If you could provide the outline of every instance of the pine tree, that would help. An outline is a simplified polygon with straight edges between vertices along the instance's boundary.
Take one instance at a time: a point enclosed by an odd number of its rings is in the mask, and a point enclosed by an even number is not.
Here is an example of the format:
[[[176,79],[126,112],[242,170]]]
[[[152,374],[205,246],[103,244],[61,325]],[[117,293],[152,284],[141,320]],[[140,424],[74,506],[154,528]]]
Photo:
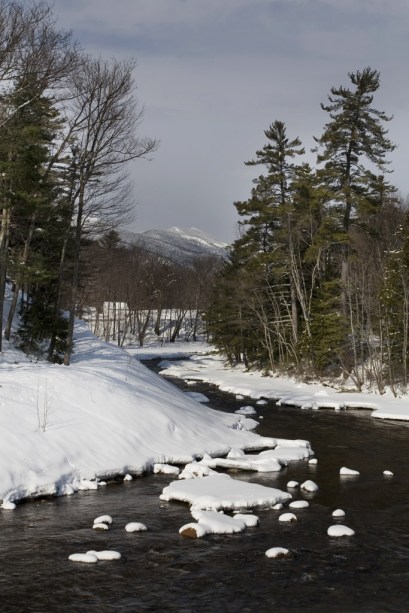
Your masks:
[[[1,101],[9,108],[10,118],[7,124],[7,138],[2,143],[1,165],[8,189],[5,195],[9,203],[9,250],[8,273],[13,281],[13,298],[4,337],[10,338],[11,326],[20,290],[24,287],[29,294],[23,314],[24,323],[21,333],[26,350],[36,350],[51,333],[54,294],[52,287],[55,281],[56,263],[62,235],[57,235],[60,216],[56,204],[56,196],[58,191],[57,180],[49,166],[50,150],[61,123],[51,101],[37,90],[37,83],[28,76],[23,79],[17,80],[12,91]]]
[[[364,161],[385,172],[388,162],[385,156],[396,147],[387,137],[387,131],[383,124],[392,118],[372,106],[374,94],[380,87],[380,73],[368,67],[360,71],[347,73],[354,88],[352,90],[343,86],[331,88],[331,94],[328,98],[330,104],[321,104],[321,108],[329,114],[330,120],[324,127],[324,131],[320,138],[316,138],[319,164],[324,164],[322,175],[323,179],[332,191],[334,205],[337,209],[339,221],[339,231],[346,236],[342,239],[341,258],[341,306],[344,316],[347,311],[346,287],[348,278],[349,233],[351,225],[359,220],[362,212],[362,203],[366,203],[366,196],[370,190],[368,184],[368,170],[364,165]]]

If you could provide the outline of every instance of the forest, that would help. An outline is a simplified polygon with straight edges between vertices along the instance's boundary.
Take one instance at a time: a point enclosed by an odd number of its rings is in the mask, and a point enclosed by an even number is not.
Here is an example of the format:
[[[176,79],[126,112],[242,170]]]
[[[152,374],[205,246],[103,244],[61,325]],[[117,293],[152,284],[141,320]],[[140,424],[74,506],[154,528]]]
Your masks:
[[[353,381],[356,388],[371,387],[382,393],[389,387],[395,395],[407,389],[409,348],[409,221],[406,200],[392,184],[388,156],[396,147],[388,137],[387,123],[393,118],[376,106],[375,96],[380,86],[380,72],[370,67],[350,73],[348,86],[334,86],[321,106],[326,118],[321,136],[315,137],[315,166],[305,161],[305,148],[283,121],[275,120],[265,131],[266,142],[245,165],[261,167],[261,174],[254,180],[248,200],[234,203],[239,217],[240,235],[230,248],[227,262],[199,260],[183,267],[121,241],[120,229],[130,222],[135,206],[127,162],[148,157],[159,147],[157,139],[138,135],[144,112],[136,96],[133,61],[106,60],[88,55],[69,34],[57,28],[51,7],[47,3],[0,2],[0,323],[0,343],[13,337],[13,319],[18,309],[22,324],[16,334],[20,347],[29,354],[69,365],[74,346],[74,319],[91,307],[103,318],[105,301],[128,304],[127,330],[116,329],[115,340],[122,345],[128,330],[142,346],[149,326],[153,326],[159,338],[161,313],[173,308],[177,319],[168,340],[175,341],[184,317],[195,318],[190,334],[194,340],[203,316],[209,338],[229,362],[273,374],[289,374],[306,380]],[[12,291],[10,311],[5,312],[5,292]]]
[[[314,168],[302,158],[306,153],[299,138],[289,135],[284,122],[276,120],[264,131],[267,142],[246,165],[261,166],[262,172],[255,180],[248,200],[234,203],[240,219],[240,236],[232,246],[230,259],[217,279],[207,318],[213,341],[231,364],[243,363],[246,367],[260,369],[270,374],[289,374],[307,381],[316,378],[342,384],[348,380],[360,391],[365,385],[383,394],[387,387],[396,395],[408,387],[409,328],[409,220],[406,201],[389,180],[390,172],[388,155],[395,147],[388,137],[387,124],[392,118],[377,108],[374,100],[381,83],[378,70],[367,67],[348,74],[349,86],[332,87],[326,102],[321,104],[327,119],[320,137],[314,137],[316,160]]]

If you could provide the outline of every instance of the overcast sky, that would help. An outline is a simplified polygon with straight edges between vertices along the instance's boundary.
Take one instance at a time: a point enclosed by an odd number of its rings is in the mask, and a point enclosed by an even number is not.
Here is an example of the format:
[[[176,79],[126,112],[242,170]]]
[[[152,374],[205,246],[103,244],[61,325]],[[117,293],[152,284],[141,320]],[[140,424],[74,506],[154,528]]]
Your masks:
[[[198,228],[223,241],[230,242],[236,237],[238,216],[232,202],[249,198],[253,176],[262,172],[261,168],[243,166],[266,141],[264,131],[276,119],[286,122],[289,137],[299,136],[309,151],[313,143],[312,136],[319,136],[328,117],[320,108],[332,86],[349,85],[348,73],[370,66],[381,72],[381,86],[375,97],[374,106],[395,117],[388,125],[389,135],[399,147],[390,157],[394,171],[390,180],[406,195],[409,191],[409,82],[407,65],[409,48],[409,0],[68,0],[54,0],[54,10],[60,26],[73,31],[74,36],[89,53],[118,59],[134,57],[137,61],[136,78],[139,102],[145,111],[139,134],[158,138],[161,145],[151,161],[138,160],[131,169],[135,184],[136,219],[132,230],[163,229],[173,226]]]

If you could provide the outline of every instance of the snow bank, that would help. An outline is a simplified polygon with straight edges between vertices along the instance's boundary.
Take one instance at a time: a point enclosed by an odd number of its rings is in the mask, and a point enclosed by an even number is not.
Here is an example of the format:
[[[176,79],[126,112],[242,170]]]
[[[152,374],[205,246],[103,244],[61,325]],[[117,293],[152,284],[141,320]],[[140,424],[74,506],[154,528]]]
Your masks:
[[[213,456],[226,455],[231,448],[248,449],[270,447],[269,441],[248,430],[256,424],[245,417],[215,411],[195,401],[150,371],[122,349],[104,343],[91,334],[84,323],[76,322],[75,351],[70,367],[30,362],[19,352],[4,344],[6,350],[0,357],[1,397],[0,402],[0,498],[3,508],[12,508],[12,503],[31,496],[71,494],[80,489],[98,488],[98,477],[108,478],[119,474],[137,476],[153,469],[154,464],[184,464],[207,453]]]
[[[223,358],[215,355],[195,355],[189,359],[181,360],[176,363],[168,362],[162,364],[163,374],[194,381],[203,381],[217,386],[223,391],[234,394],[238,398],[269,399],[277,401],[282,405],[294,406],[304,409],[310,409],[331,408],[336,410],[349,409],[362,409],[371,410],[373,417],[382,419],[409,420],[409,405],[407,397],[396,398],[391,395],[379,395],[367,392],[356,393],[342,392],[316,384],[304,384],[290,378],[282,377],[266,377],[256,372],[246,372],[244,367],[238,366],[234,368],[227,367]]]

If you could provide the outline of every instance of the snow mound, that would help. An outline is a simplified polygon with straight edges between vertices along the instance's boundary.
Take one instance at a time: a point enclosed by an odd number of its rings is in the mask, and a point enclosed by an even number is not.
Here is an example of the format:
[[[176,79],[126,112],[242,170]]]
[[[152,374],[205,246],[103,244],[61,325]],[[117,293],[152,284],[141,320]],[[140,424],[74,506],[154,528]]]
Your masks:
[[[279,521],[284,522],[296,522],[297,520],[297,518],[295,514],[288,512],[289,513],[285,513],[279,516]]]
[[[228,510],[261,507],[271,507],[279,502],[285,502],[291,499],[291,495],[278,489],[233,479],[226,474],[216,474],[203,478],[171,482],[162,492],[160,498],[167,501],[174,500],[185,502],[192,505],[192,509],[207,510]]]
[[[328,536],[335,537],[353,536],[356,533],[352,529],[344,525],[339,524],[337,525],[333,525],[328,528],[327,532]]]
[[[98,559],[96,555],[89,553],[76,553],[69,555],[68,559],[71,561],[76,562],[91,564],[97,563]]]
[[[94,519],[94,525],[97,524],[103,523],[111,525],[113,521],[111,516],[106,514],[104,515],[102,515]]]
[[[289,550],[285,548],[281,547],[275,547],[268,549],[265,553],[265,555],[269,558],[279,559],[282,558],[287,558],[291,557],[291,554]]]
[[[98,561],[108,561],[117,560],[121,559],[121,555],[119,552],[111,550],[105,550],[99,551],[91,550],[86,553],[86,555],[92,555],[96,557]]]
[[[259,525],[259,520],[258,516],[252,514],[242,513],[237,513],[232,517],[236,520],[239,520],[244,522],[247,528],[248,527],[255,527]]]
[[[302,483],[300,487],[304,490],[308,492],[314,492],[318,491],[319,488],[317,484],[311,480],[308,480],[303,483]]]
[[[292,501],[289,505],[289,507],[294,508],[299,508],[297,509],[305,508],[309,507],[309,502],[305,500],[298,500],[296,501]]]
[[[126,531],[131,533],[136,532],[147,531],[147,529],[146,525],[140,522],[131,522],[127,524],[126,523],[125,529]]]
[[[253,415],[257,413],[257,411],[251,406],[243,406],[235,411],[236,414],[247,415]]]
[[[177,467],[172,465],[167,464],[156,463],[153,467],[153,472],[156,474],[162,473],[163,474],[179,475],[180,471],[181,470]]]
[[[360,475],[359,471],[345,467],[341,467],[340,471],[340,475],[347,476],[358,476]]]
[[[99,522],[101,523],[94,523],[93,525],[93,529],[102,531],[106,531],[110,528],[108,528],[108,524],[104,522]]]

